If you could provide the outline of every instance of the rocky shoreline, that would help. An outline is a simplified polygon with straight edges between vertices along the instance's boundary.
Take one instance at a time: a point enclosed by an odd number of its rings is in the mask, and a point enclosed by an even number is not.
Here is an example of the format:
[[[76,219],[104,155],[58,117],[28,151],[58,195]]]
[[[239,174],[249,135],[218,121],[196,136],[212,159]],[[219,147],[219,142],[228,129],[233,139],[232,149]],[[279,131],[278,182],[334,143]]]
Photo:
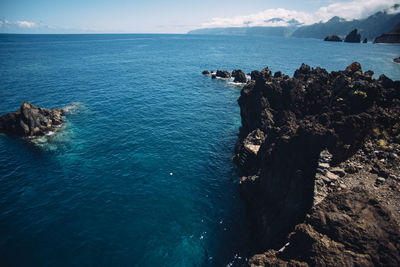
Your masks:
[[[234,159],[245,174],[240,180],[240,191],[245,202],[258,250],[249,261],[250,266],[397,266],[400,262],[400,90],[400,81],[393,81],[383,75],[374,80],[372,71],[363,72],[359,63],[353,63],[343,71],[329,73],[323,68],[312,68],[303,64],[295,73],[293,78],[278,72],[273,75],[268,68],[251,72],[251,80],[243,87],[239,101],[242,121]]]
[[[63,116],[66,112],[64,110],[59,108],[53,109],[41,108],[34,105],[29,102],[24,102],[16,112],[11,112],[4,115],[0,116],[0,133],[4,133],[9,135],[21,137],[27,137],[31,138],[45,135],[58,130],[63,122]]]

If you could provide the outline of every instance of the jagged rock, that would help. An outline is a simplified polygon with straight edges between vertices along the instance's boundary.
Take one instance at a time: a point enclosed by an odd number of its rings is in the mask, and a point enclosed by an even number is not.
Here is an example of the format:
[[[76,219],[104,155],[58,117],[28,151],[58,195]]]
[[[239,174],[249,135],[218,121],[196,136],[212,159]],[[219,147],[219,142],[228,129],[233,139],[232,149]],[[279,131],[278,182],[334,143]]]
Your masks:
[[[388,33],[383,34],[375,39],[374,42],[375,43],[400,43],[400,23],[399,23]]]
[[[297,224],[305,222],[305,216],[314,207],[328,208],[332,201],[330,192],[335,188],[347,193],[347,185],[341,183],[340,178],[343,174],[343,169],[334,171],[330,166],[338,166],[352,156],[364,146],[365,141],[373,137],[373,129],[391,129],[395,125],[400,125],[400,81],[393,81],[382,74],[378,79],[372,79],[373,71],[362,72],[361,64],[355,62],[343,71],[334,71],[330,73],[321,68],[311,68],[304,64],[295,72],[293,78],[283,75],[272,76],[268,69],[251,72],[252,80],[243,87],[238,101],[242,120],[235,157],[241,159],[246,140],[251,132],[260,130],[264,135],[251,167],[241,166],[246,174],[240,181],[240,192],[246,204],[258,250],[279,249],[286,243],[286,238]],[[374,244],[369,253],[347,248],[364,242],[355,232],[349,232],[348,244],[335,239],[330,243],[337,248],[332,255],[325,255],[322,246],[315,256],[322,260],[325,256],[333,261],[337,258],[339,264],[359,261],[368,265],[378,252]],[[279,260],[287,261],[291,259],[308,264],[315,265],[311,254],[304,254],[304,258],[283,258],[277,253]],[[345,179],[352,173],[361,172],[355,165],[351,171],[349,163],[344,169],[347,173]],[[371,225],[383,225],[379,222],[371,219]],[[392,231],[385,224],[383,231]],[[391,134],[397,136],[398,132],[390,130]],[[327,234],[320,235],[315,232],[315,236],[322,237]],[[338,254],[344,249],[349,252]],[[385,261],[379,258],[378,262]]]
[[[345,176],[346,173],[344,169],[342,168],[336,167],[331,169],[330,168],[330,172],[331,172],[341,177]]]
[[[366,37],[363,41],[363,43],[368,43],[368,39]]]
[[[392,219],[388,210],[384,207],[372,196],[360,188],[352,190],[344,190],[331,194],[314,209],[304,222],[296,226],[294,232],[290,234],[288,244],[283,251],[270,250],[265,253],[252,257],[249,262],[250,266],[397,266],[400,261],[400,233],[398,224]]]
[[[349,33],[345,38],[344,42],[359,43],[360,43],[361,39],[361,35],[359,34],[358,33],[357,29],[355,29]]]
[[[331,41],[338,42],[342,42],[342,40],[339,36],[335,35],[331,35],[327,36],[324,40],[325,41]]]
[[[231,75],[228,71],[224,70],[217,70],[216,75],[217,77],[224,78],[230,78],[231,76]]]
[[[282,72],[280,71],[278,71],[274,73],[274,78],[278,78],[282,76]]]
[[[6,133],[6,134],[19,136],[23,137],[34,136],[40,136],[45,134],[51,131],[57,130],[59,125],[61,125],[63,121],[62,115],[65,114],[63,110],[58,108],[56,109],[52,109],[40,108],[35,106],[28,102],[24,102],[19,109],[15,112],[11,112],[4,115],[0,117],[0,132]]]
[[[207,70],[205,70],[201,73],[204,75],[208,75],[211,73]]]
[[[234,82],[241,83],[246,83],[247,80],[246,77],[245,73],[242,70],[238,69],[239,70],[233,70],[232,73],[232,77],[234,77]]]

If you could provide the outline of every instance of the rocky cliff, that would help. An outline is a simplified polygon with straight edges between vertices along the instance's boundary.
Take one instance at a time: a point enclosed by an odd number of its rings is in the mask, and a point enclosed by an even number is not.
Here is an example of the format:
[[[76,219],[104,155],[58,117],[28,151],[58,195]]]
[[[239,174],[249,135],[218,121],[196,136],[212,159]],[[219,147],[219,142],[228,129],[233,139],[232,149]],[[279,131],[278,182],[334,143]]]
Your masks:
[[[360,43],[361,39],[361,35],[359,34],[357,29],[355,29],[352,31],[345,37],[344,42],[359,43]]]
[[[374,40],[374,43],[400,43],[400,23],[398,23],[390,32],[382,34]]]
[[[317,68],[313,69],[303,64],[295,73],[293,79],[278,72],[273,75],[268,68],[250,73],[252,80],[245,85],[238,100],[241,111],[242,124],[235,150],[235,160],[245,174],[240,180],[240,191],[246,203],[259,253],[249,260],[251,266],[364,265],[394,266],[400,263],[400,212],[399,161],[400,145],[400,82],[391,80],[382,74],[378,79],[372,78],[373,71],[362,72],[361,64],[353,63],[343,71],[328,73],[325,69]]]

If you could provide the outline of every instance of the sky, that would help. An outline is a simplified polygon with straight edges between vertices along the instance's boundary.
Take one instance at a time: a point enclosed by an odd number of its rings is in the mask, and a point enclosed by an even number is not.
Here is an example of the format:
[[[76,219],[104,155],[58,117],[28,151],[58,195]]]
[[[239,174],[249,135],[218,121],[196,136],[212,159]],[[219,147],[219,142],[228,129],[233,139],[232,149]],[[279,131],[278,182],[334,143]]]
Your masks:
[[[389,8],[395,4],[400,4],[400,0],[199,0],[195,1],[187,0],[108,0],[0,0],[0,32],[27,33],[185,33],[189,30],[210,27],[272,26],[305,25],[327,20],[336,15],[349,20],[366,17],[378,11]]]

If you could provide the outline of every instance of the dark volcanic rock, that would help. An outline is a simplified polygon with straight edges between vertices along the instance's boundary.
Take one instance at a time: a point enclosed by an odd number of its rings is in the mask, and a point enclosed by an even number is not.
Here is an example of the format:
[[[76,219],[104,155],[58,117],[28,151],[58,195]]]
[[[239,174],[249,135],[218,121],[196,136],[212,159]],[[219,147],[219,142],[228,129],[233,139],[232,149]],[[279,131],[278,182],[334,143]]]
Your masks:
[[[234,82],[242,83],[246,83],[247,80],[246,77],[245,73],[242,70],[238,69],[239,70],[233,70],[232,73],[232,77],[234,77]]]
[[[383,34],[375,39],[374,42],[375,43],[400,43],[400,23],[399,23],[388,33]]]
[[[363,43],[368,43],[368,39],[366,37],[363,41]]]
[[[327,36],[324,40],[325,41],[331,41],[338,42],[342,42],[342,40],[339,36],[335,35],[331,35]]]
[[[63,120],[62,116],[64,112],[62,109],[52,109],[40,108],[35,106],[28,102],[24,102],[19,109],[15,112],[11,112],[4,115],[0,117],[0,132],[6,133],[6,134],[26,137],[29,136],[38,136],[43,135],[51,131],[55,131],[58,126],[62,124]]]
[[[201,73],[204,75],[208,75],[211,73],[207,70],[205,70]]]
[[[361,39],[361,35],[359,34],[358,33],[357,29],[355,29],[349,33],[345,38],[344,42],[359,43],[360,43]]]
[[[394,62],[399,63],[400,63],[400,57],[393,59]]]
[[[217,70],[216,75],[217,77],[224,78],[230,78],[231,76],[231,75],[228,71],[224,70]]]
[[[285,266],[285,264],[295,263],[293,266],[397,266],[400,261],[400,233],[398,224],[392,219],[388,210],[384,207],[372,196],[362,189],[358,188],[351,190],[345,190],[331,194],[319,205],[315,208],[302,224],[296,226],[294,232],[290,234],[287,246],[280,252],[269,250],[266,254],[257,255],[250,260],[250,264],[256,266]]]
[[[245,201],[259,251],[281,248],[290,232],[299,224],[305,224],[304,229],[299,227],[298,240],[304,237],[304,242],[293,246],[293,251],[300,249],[306,254],[298,256],[293,252],[284,257],[277,252],[269,251],[267,257],[257,258],[265,265],[271,264],[264,260],[276,259],[276,264],[324,265],[318,260],[325,257],[328,264],[337,260],[338,264],[351,265],[359,261],[361,265],[392,263],[398,259],[398,244],[399,229],[393,226],[391,215],[373,201],[374,196],[367,196],[361,191],[356,197],[349,194],[340,196],[355,204],[343,209],[350,214],[345,218],[349,223],[348,228],[339,228],[343,218],[337,212],[330,219],[332,223],[323,231],[305,218],[315,203],[317,172],[328,163],[320,162],[321,153],[326,150],[330,152],[329,162],[334,166],[345,161],[355,154],[372,135],[376,128],[383,129],[395,136],[400,135],[400,81],[393,81],[382,74],[378,79],[372,79],[373,71],[362,72],[361,64],[355,62],[342,71],[328,72],[321,68],[311,68],[304,64],[295,72],[293,78],[283,75],[272,76],[268,68],[251,73],[252,80],[243,87],[239,101],[242,122],[235,150],[235,160],[242,168],[245,175],[240,180],[240,192]],[[338,206],[340,202],[334,202],[339,195],[328,195],[329,191],[317,201],[327,215],[330,205]],[[326,183],[334,183],[340,177],[334,173],[322,168],[326,172],[324,178]],[[314,249],[305,244],[314,244],[314,239],[319,247]],[[364,234],[369,229],[375,229],[376,233],[366,233],[364,241]],[[363,221],[360,229],[350,230]],[[343,239],[336,238],[337,233],[343,233]],[[379,256],[381,247],[385,256]]]

